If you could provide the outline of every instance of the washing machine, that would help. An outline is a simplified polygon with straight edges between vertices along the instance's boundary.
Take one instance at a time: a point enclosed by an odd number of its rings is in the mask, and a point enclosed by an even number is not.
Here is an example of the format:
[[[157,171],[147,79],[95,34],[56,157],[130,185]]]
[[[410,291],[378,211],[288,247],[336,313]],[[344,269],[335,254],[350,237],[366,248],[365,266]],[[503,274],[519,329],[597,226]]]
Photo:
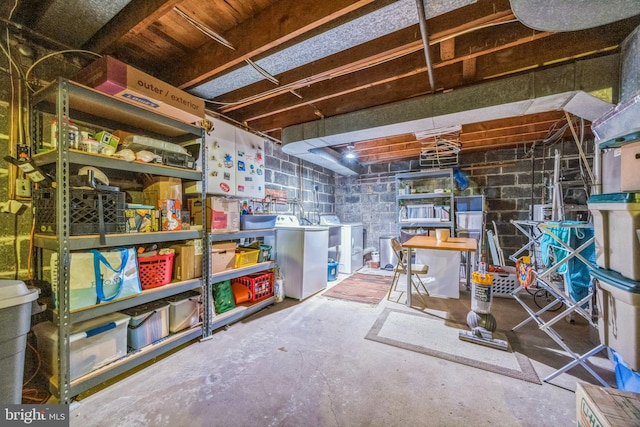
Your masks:
[[[298,218],[293,215],[279,214],[276,219],[276,260],[284,280],[284,286],[285,296],[295,299],[302,300],[326,288],[327,284],[327,258],[317,254],[328,252],[329,236],[328,226],[310,226],[300,225]]]
[[[363,223],[342,223],[337,215],[334,214],[320,215],[320,225],[340,226],[341,230],[341,244],[335,253],[331,247],[329,251],[329,257],[335,259],[339,262],[338,273],[350,274],[360,269],[363,265]]]

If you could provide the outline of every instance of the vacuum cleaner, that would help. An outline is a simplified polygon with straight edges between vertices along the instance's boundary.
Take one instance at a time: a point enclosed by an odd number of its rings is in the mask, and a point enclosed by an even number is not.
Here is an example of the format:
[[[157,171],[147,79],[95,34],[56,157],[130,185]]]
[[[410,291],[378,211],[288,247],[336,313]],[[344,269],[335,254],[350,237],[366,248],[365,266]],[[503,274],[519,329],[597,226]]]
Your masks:
[[[459,331],[459,339],[473,343],[482,345],[501,350],[507,351],[509,346],[507,341],[494,338],[493,333],[497,328],[497,322],[491,312],[493,275],[486,272],[486,264],[481,261],[479,271],[472,272],[471,305],[471,310],[467,316],[467,324],[472,331]]]

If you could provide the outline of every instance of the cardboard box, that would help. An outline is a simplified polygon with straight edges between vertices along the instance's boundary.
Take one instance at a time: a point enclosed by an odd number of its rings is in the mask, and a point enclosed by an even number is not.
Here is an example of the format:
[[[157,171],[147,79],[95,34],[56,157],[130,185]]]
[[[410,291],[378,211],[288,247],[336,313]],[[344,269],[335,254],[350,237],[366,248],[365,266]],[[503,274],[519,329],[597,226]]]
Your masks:
[[[240,204],[239,200],[232,199],[221,197],[208,197],[206,201],[207,209],[206,218],[207,226],[207,230],[214,233],[235,232],[240,230]],[[193,225],[201,225],[202,219],[202,206],[200,200],[196,199],[189,199],[188,204],[191,218]]]
[[[158,210],[148,206],[142,206],[138,207],[128,207],[125,211],[125,216],[126,220],[125,225],[125,231],[129,233],[150,232],[159,231]]]
[[[199,199],[194,199],[190,198],[186,200],[190,218],[190,224],[196,226],[202,226],[202,201]]]
[[[207,231],[212,231],[213,233],[222,232],[236,232],[240,230],[240,202],[237,200],[220,197],[208,197],[206,202],[207,206]]]
[[[110,152],[115,153],[117,149],[121,139],[117,136],[106,131],[100,131],[94,135],[96,141],[100,144],[102,150],[105,151],[105,149],[110,150]]]
[[[171,246],[175,251],[173,270],[174,279],[178,281],[188,280],[201,277],[202,275],[202,258],[200,254],[200,262],[196,263],[196,246],[193,244],[180,244]]]
[[[579,427],[618,427],[635,426],[640,425],[640,394],[589,384],[578,383],[576,391],[576,425]]]
[[[227,270],[233,269],[235,265],[235,256],[236,242],[216,242],[212,244],[211,266],[212,264],[212,274],[218,273]]]
[[[195,273],[197,278],[202,276],[203,251],[204,246],[202,240],[197,239],[190,242],[194,245],[195,250],[194,255],[194,262],[197,269]]]
[[[159,201],[170,199],[182,201],[182,182],[180,178],[160,177],[153,177],[153,178],[145,182],[145,186],[143,190],[143,203],[147,205],[158,206]]]
[[[187,93],[112,57],[105,55],[80,71],[73,79],[79,83],[94,88],[103,93],[122,99],[146,109],[189,123],[198,123],[204,119],[204,100]]]
[[[158,206],[161,212],[161,231],[176,231],[182,229],[181,200],[167,199],[167,200],[158,200]]]

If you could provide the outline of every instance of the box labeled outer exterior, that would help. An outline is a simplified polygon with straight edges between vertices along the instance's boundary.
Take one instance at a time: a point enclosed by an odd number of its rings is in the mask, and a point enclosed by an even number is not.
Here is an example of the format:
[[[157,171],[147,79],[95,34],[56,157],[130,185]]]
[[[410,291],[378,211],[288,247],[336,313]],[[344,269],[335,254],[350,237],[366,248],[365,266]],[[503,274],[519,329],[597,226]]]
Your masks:
[[[216,242],[212,244],[211,252],[211,258],[212,274],[218,273],[222,271],[233,269],[235,266],[236,246],[236,242]]]
[[[105,55],[84,68],[75,76],[74,80],[81,84],[94,88],[101,92],[123,99],[142,108],[148,109],[187,123],[196,123],[204,120],[204,100],[192,95],[124,63],[112,57]]]
[[[119,313],[114,313],[77,323],[72,326],[70,337],[70,379],[74,380],[126,355],[127,351],[127,325],[129,321],[129,316]],[[38,352],[43,359],[43,366],[46,373],[52,376],[58,376],[58,329],[51,321],[44,321],[32,327],[36,336]]]
[[[174,265],[173,272],[175,280],[180,281],[188,280],[201,277],[202,275],[202,256],[196,257],[196,246],[193,244],[181,244],[171,246],[175,251]],[[197,258],[199,258],[199,262],[197,262]]]
[[[578,383],[576,391],[576,426],[581,427],[621,427],[636,426],[640,425],[640,394],[584,383]]]

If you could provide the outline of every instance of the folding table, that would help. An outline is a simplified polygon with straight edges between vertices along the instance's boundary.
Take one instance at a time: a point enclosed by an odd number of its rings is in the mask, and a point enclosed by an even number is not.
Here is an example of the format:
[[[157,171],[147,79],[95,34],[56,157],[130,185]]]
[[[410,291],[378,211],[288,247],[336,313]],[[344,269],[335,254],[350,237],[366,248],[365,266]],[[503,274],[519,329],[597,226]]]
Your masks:
[[[534,253],[539,253],[541,241],[544,233],[550,237],[556,247],[566,252],[566,256],[561,259],[552,261],[550,266],[546,267],[542,266],[537,262],[533,264],[536,271],[535,284],[546,291],[554,299],[542,309],[535,311],[520,297],[519,293],[527,290],[521,285],[510,293],[527,312],[529,317],[513,328],[513,332],[533,319],[541,330],[546,333],[563,349],[571,356],[573,360],[544,379],[546,383],[579,364],[604,386],[610,386],[586,363],[588,359],[606,348],[604,344],[599,344],[587,352],[581,355],[571,350],[560,335],[553,327],[556,323],[572,313],[576,313],[582,316],[595,328],[596,324],[590,313],[584,306],[589,307],[594,291],[594,286],[589,286],[587,294],[575,302],[566,291],[554,285],[551,276],[573,259],[577,258],[590,268],[595,268],[593,262],[585,257],[584,252],[594,244],[594,236],[585,239],[575,248],[568,242],[564,241],[557,233],[562,229],[568,229],[569,233],[578,233],[582,230],[592,229],[593,225],[589,223],[567,222],[552,222],[510,221],[530,240],[510,258],[513,259],[528,249]],[[542,315],[557,303],[562,303],[566,308],[549,320],[542,319]]]
[[[478,243],[476,239],[472,238],[451,237],[444,241],[438,241],[435,236],[429,236],[415,235],[401,245],[408,250],[407,256],[411,261],[413,251],[419,249],[426,249],[462,252],[467,252],[466,272],[467,284],[469,279],[471,266],[469,261],[471,252],[476,252]],[[411,293],[411,263],[408,263],[407,282],[407,305],[411,306],[412,302]],[[460,270],[458,261],[457,272],[457,279],[454,286],[460,286]]]

